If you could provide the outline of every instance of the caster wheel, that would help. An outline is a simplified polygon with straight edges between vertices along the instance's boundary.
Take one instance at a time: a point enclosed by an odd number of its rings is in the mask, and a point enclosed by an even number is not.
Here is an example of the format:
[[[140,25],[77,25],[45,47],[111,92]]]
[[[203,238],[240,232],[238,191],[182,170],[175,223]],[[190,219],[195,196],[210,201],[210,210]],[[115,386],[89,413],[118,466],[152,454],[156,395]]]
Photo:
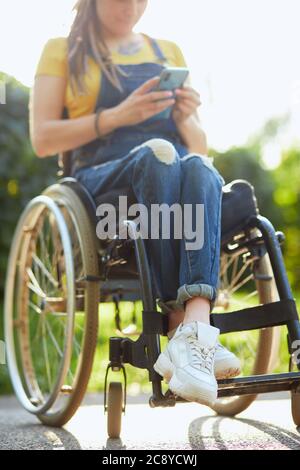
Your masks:
[[[108,396],[107,413],[107,430],[109,438],[119,438],[121,433],[121,426],[123,406],[123,390],[121,382],[111,382],[109,386]]]

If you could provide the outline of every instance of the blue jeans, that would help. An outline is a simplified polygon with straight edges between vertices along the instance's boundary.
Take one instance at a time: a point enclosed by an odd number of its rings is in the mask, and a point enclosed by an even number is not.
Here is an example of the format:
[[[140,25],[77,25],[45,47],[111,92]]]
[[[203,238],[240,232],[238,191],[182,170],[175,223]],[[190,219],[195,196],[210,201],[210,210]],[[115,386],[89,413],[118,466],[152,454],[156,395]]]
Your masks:
[[[186,238],[176,239],[172,236],[168,239],[153,239],[149,237],[144,240],[153,281],[155,292],[155,296],[161,309],[166,313],[171,310],[184,309],[187,300],[196,296],[201,296],[210,300],[210,312],[213,309],[217,295],[219,271],[220,252],[222,187],[226,182],[213,165],[211,158],[198,154],[184,154],[180,145],[163,139],[152,139],[132,149],[127,155],[99,165],[78,169],[74,175],[90,192],[94,197],[110,190],[127,187],[132,189],[138,203],[145,204],[150,214],[151,204],[166,204],[170,206],[176,203],[192,205],[194,218],[196,204],[204,204],[204,224],[203,229],[204,243],[201,249],[186,249]]]

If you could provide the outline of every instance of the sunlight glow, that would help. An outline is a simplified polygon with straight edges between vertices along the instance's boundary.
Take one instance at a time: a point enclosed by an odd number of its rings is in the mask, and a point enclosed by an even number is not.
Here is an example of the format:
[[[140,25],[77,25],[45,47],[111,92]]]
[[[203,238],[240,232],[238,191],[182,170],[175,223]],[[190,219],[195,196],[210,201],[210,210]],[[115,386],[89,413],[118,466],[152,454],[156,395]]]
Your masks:
[[[155,37],[173,40],[181,47],[191,72],[193,86],[200,92],[202,104],[199,112],[210,146],[222,151],[231,146],[243,145],[251,135],[260,129],[267,119],[291,111],[291,123],[277,142],[280,148],[295,142],[300,145],[300,66],[299,55],[300,33],[299,25],[300,11],[300,0],[188,0],[149,0],[148,10],[134,30],[147,32]],[[36,65],[44,43],[51,37],[67,35],[72,19],[71,10],[75,0],[44,0],[40,2],[33,0],[12,0],[2,2],[0,40],[0,70],[12,75],[26,85],[31,86]],[[268,161],[272,160],[272,150],[267,150]],[[279,159],[276,150],[273,163]]]

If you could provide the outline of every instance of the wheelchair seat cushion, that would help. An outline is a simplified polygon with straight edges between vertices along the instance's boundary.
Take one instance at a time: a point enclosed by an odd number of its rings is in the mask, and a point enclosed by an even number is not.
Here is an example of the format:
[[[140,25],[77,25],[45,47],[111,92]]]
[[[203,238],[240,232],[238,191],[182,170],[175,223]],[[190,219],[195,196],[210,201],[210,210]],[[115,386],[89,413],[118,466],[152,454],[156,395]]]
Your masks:
[[[242,230],[245,226],[249,218],[258,214],[259,212],[253,186],[248,181],[241,179],[237,179],[223,186],[221,225],[221,233],[222,243],[229,241],[232,237],[235,234]]]

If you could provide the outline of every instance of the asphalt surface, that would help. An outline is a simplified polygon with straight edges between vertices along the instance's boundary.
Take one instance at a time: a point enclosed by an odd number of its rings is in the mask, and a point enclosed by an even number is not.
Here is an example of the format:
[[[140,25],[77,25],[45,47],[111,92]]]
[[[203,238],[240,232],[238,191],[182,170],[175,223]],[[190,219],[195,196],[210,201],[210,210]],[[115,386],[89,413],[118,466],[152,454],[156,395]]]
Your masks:
[[[219,449],[223,450],[246,449],[280,449],[284,450],[300,449],[300,428],[296,429],[292,420],[288,393],[276,393],[271,395],[263,395],[237,418],[218,417],[207,407],[193,403],[179,403],[173,408],[150,408],[148,404],[148,395],[136,398],[130,396],[123,421],[121,439],[108,439],[106,432],[106,418],[103,411],[103,397],[89,395],[70,422],[62,429],[51,428],[41,425],[37,419],[22,409],[14,397],[0,397],[0,449],[43,449],[47,450],[82,449],[141,449],[190,450]]]

